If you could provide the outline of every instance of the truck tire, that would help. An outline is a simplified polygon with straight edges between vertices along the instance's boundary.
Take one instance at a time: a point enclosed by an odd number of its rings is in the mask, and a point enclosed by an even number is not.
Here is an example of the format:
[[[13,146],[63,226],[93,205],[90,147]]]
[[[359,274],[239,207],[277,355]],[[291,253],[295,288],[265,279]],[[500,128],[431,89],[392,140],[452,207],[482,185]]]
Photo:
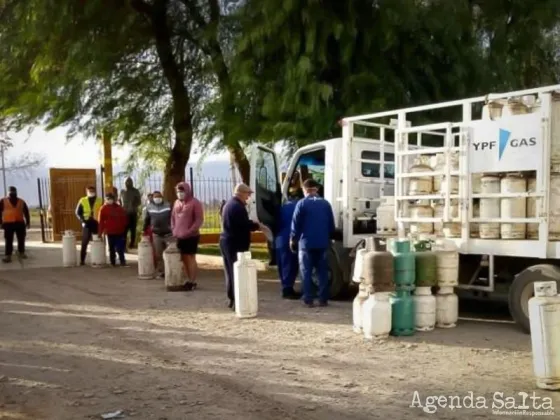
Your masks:
[[[541,264],[529,267],[517,275],[510,287],[508,298],[509,310],[512,317],[521,330],[528,334],[530,333],[530,326],[528,310],[528,301],[534,294],[533,283],[539,281],[556,281],[560,289],[560,268],[549,264]]]
[[[330,296],[332,300],[339,298],[342,294],[345,288],[344,276],[342,271],[340,262],[338,256],[334,250],[330,247],[328,254],[329,275],[330,291]]]
[[[328,265],[329,291],[330,299],[336,300],[336,299],[341,297],[345,288],[344,278],[339,258],[335,250],[331,247],[329,250],[327,255]],[[313,276],[313,282],[315,286],[316,290],[318,290],[318,280],[315,270]],[[301,272],[300,274],[300,280],[301,278]]]

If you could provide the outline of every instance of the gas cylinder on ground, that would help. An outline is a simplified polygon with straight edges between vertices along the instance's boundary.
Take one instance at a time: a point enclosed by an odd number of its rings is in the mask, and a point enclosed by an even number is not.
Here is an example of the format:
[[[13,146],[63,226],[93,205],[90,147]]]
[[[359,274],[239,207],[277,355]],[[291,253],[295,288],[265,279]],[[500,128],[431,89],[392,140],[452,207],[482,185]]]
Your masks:
[[[415,334],[415,305],[409,290],[397,290],[397,291],[393,293],[391,298],[392,316],[392,323],[391,334],[395,336],[409,336]]]
[[[389,292],[394,290],[394,282],[393,278],[394,274],[394,267],[393,254],[383,249],[383,245],[379,239],[373,245],[373,250],[369,251],[364,257],[363,264],[363,277],[365,285],[373,285],[374,292]]]
[[[529,314],[531,338],[534,374],[536,378],[536,384],[538,388],[550,390],[560,390],[560,296],[558,294],[556,281],[548,281],[544,282],[536,282],[534,285],[535,296],[529,300]]]
[[[433,248],[436,255],[437,267],[437,285],[440,287],[454,287],[458,285],[459,268],[459,255],[457,247],[452,241],[443,239],[437,239]]]
[[[234,286],[235,308],[235,313],[238,318],[251,318],[257,316],[258,308],[257,270],[256,262],[252,260],[250,252],[241,252],[237,254],[237,260],[234,264],[233,270],[234,272]]]
[[[382,339],[387,338],[391,330],[392,322],[392,310],[389,292],[376,292],[369,295],[362,308],[362,326],[365,339]]]
[[[105,246],[105,241],[100,237],[96,235],[93,239],[91,243],[91,265],[94,267],[101,267],[105,266],[107,261],[106,257]]]
[[[415,260],[415,287],[426,287],[430,288],[437,285],[437,253],[430,251],[414,252]]]
[[[393,247],[394,277],[394,281],[396,289],[406,288],[410,289],[414,288],[415,278],[415,255],[411,251],[411,245],[409,240],[400,239],[395,241]]]
[[[62,237],[62,251],[63,267],[73,267],[77,265],[77,259],[76,238],[74,232],[70,230],[66,230]]]
[[[354,262],[354,266],[352,280],[355,283],[362,283],[364,274],[363,270],[363,266],[364,256],[373,249],[373,238],[367,238],[364,242],[364,246],[356,251],[356,256]]]
[[[413,298],[415,309],[415,327],[417,331],[431,331],[435,328],[436,320],[436,297],[432,295],[431,287],[416,287]]]
[[[138,279],[150,279],[154,278],[155,272],[155,268],[153,254],[153,249],[150,240],[149,236],[142,236],[141,240],[138,244]]]
[[[440,287],[436,295],[436,326],[439,328],[451,328],[455,327],[458,319],[458,298],[454,291],[454,287]]]
[[[353,302],[353,328],[354,332],[358,333],[362,333],[363,322],[363,318],[362,316],[364,303],[373,292],[373,287],[360,284],[358,293],[355,298]]]
[[[185,282],[183,274],[183,266],[179,249],[177,247],[175,241],[172,241],[166,248],[163,253],[165,286],[168,291],[175,291],[184,290],[184,286]]]

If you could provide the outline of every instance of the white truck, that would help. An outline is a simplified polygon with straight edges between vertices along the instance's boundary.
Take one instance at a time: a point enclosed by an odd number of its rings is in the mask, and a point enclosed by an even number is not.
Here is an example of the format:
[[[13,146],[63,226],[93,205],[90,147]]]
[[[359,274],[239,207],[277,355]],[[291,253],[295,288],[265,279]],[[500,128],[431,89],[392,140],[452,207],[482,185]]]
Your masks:
[[[321,193],[333,206],[338,236],[329,255],[331,295],[336,296],[350,283],[355,251],[366,237],[389,232],[376,216],[380,201],[394,206],[394,223],[399,236],[442,237],[454,242],[460,253],[460,276],[458,289],[459,295],[480,299],[507,299],[513,320],[525,331],[529,332],[528,301],[533,292],[532,282],[553,279],[560,283],[560,97],[560,85],[478,97],[353,117],[343,119],[342,137],[324,141],[299,149],[292,158],[282,184],[276,154],[272,149],[258,145],[251,154],[252,166],[251,183],[255,192],[254,217],[274,230],[279,206],[286,195],[295,172],[317,179],[324,187]]]

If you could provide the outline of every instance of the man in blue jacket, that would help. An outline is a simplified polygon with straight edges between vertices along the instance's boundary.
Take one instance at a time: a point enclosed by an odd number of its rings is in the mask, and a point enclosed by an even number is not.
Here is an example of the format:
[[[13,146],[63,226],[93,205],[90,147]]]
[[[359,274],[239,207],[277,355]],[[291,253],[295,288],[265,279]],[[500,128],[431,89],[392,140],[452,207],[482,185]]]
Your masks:
[[[226,290],[229,301],[228,307],[233,310],[235,305],[234,298],[234,283],[233,266],[237,259],[237,253],[249,251],[251,242],[251,233],[260,229],[264,229],[264,226],[249,219],[246,204],[253,191],[246,184],[238,184],[234,190],[234,195],[223,207],[221,216],[222,218],[222,231],[220,237],[219,245],[223,260],[226,284]]]
[[[298,200],[297,195],[291,193],[286,203],[282,205],[278,219],[279,223],[277,229],[277,234],[275,240],[276,258],[279,276],[282,288],[282,297],[285,299],[299,299],[300,295],[294,291],[294,285],[298,272],[298,258],[297,254],[292,252],[290,248],[290,234],[293,216]]]
[[[299,264],[302,275],[303,291],[303,302],[308,307],[313,307],[313,284],[312,280],[313,268],[317,273],[319,284],[319,306],[327,306],[329,297],[328,264],[327,255],[335,228],[333,211],[330,203],[318,195],[319,185],[315,180],[307,179],[303,185],[305,198],[299,201],[295,208],[292,222],[290,238],[290,248],[295,253],[299,252]]]

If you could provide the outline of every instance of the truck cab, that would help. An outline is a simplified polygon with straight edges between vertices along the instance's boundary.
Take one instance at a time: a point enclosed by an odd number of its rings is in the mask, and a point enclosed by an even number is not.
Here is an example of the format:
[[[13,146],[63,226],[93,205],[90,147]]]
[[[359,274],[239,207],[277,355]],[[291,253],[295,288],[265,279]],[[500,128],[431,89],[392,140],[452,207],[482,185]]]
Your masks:
[[[279,159],[274,149],[261,145],[255,145],[251,151],[251,184],[254,194],[250,209],[252,219],[257,220],[276,232],[277,215],[290,190],[298,189],[306,179],[311,178],[321,183],[319,194],[331,204],[335,218],[336,236],[329,253],[329,262],[331,290],[331,297],[336,298],[350,282],[353,261],[352,251],[363,239],[376,233],[376,210],[379,205],[380,197],[394,194],[394,155],[392,145],[375,140],[355,138],[350,148],[346,148],[343,138],[334,138],[299,148],[290,159],[284,178],[280,171]]]

